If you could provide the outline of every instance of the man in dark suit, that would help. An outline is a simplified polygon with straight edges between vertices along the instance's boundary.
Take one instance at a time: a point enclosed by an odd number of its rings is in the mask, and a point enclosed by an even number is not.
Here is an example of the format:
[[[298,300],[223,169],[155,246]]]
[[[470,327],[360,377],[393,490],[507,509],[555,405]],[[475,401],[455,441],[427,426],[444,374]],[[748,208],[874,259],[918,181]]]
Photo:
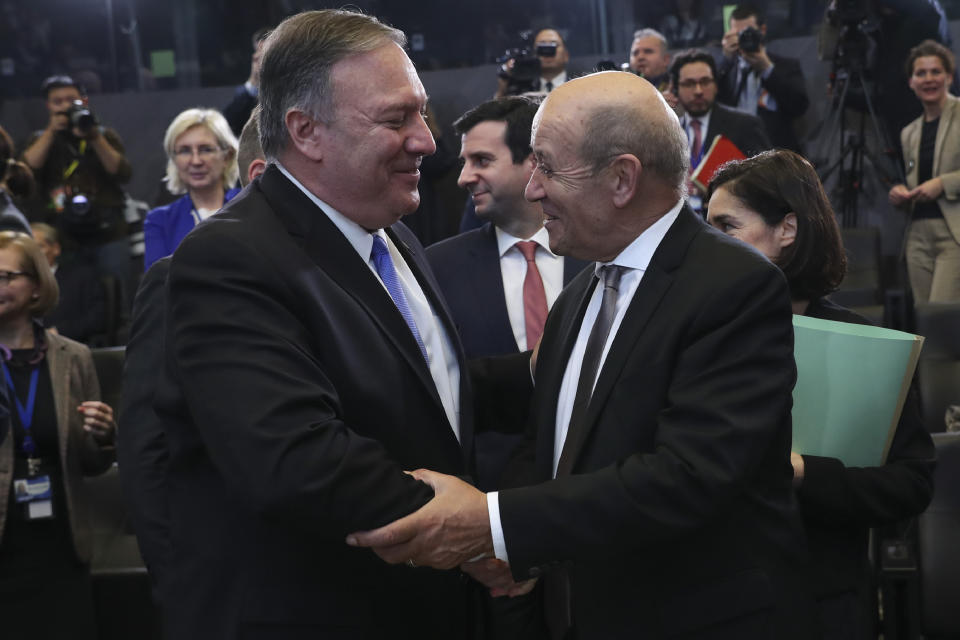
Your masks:
[[[163,583],[165,629],[170,638],[463,638],[466,634],[466,584],[457,573],[410,566],[390,567],[365,550],[350,549],[343,542],[348,531],[378,526],[417,509],[432,498],[432,490],[402,471],[425,466],[463,475],[471,458],[472,410],[461,347],[436,283],[413,235],[397,220],[416,208],[420,159],[435,149],[423,116],[427,96],[403,48],[404,34],[362,14],[330,10],[301,13],[286,20],[268,38],[261,66],[259,138],[271,166],[226,208],[190,233],[174,254],[167,279],[166,360],[154,401],[167,438],[171,554]]]
[[[349,544],[370,545],[386,560],[452,566],[484,552],[498,557],[463,566],[499,591],[519,589],[511,579],[526,580],[561,562],[566,570],[548,581],[552,616],[561,618],[571,603],[574,639],[665,638],[807,638],[812,603],[802,584],[803,540],[791,486],[791,390],[794,380],[790,299],[784,276],[764,258],[708,227],[684,206],[682,197],[687,176],[686,139],[678,121],[652,85],[634,75],[613,72],[574,80],[549,95],[534,120],[532,146],[538,165],[525,194],[543,205],[552,251],[598,261],[596,272],[585,271],[564,290],[548,317],[537,360],[533,409],[539,484],[485,495],[454,477],[421,470],[414,474],[435,488],[436,497],[425,508],[381,530],[351,534]]]
[[[678,101],[685,113],[680,122],[687,135],[691,172],[697,167],[708,152],[713,141],[719,135],[726,137],[742,152],[748,157],[772,148],[761,121],[756,117],[717,104],[717,69],[712,55],[703,50],[690,50],[680,54],[675,58],[671,71]],[[701,191],[691,182],[689,186],[689,204],[694,211],[704,214]]]
[[[765,40],[767,29],[763,12],[753,4],[740,4],[731,13],[729,28],[722,40],[723,58],[717,80],[719,102],[759,117],[764,124],[774,147],[788,149],[801,153],[801,147],[793,126],[794,120],[805,113],[809,105],[804,77],[798,60],[766,52]],[[749,51],[739,45],[740,34],[744,32]]]
[[[461,136],[463,167],[457,184],[469,191],[479,217],[487,222],[482,228],[469,231],[429,247],[426,252],[455,321],[468,358],[516,353],[533,348],[541,336],[547,313],[564,286],[588,264],[574,258],[563,258],[551,253],[539,203],[526,201],[523,192],[535,166],[530,145],[530,128],[538,104],[524,97],[504,97],[483,103],[467,112],[453,124],[456,133]],[[478,487],[494,488],[510,453],[519,442],[519,437],[490,430],[478,435],[476,443]]]

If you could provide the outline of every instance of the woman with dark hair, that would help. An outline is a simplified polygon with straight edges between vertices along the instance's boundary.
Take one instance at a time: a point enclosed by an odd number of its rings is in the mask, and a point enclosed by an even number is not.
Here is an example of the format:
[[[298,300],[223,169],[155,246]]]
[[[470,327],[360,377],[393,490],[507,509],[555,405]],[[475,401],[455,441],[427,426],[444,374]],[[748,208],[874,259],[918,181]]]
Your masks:
[[[923,115],[904,127],[901,133],[903,158],[906,169],[906,184],[895,185],[889,192],[889,201],[896,206],[911,209],[911,219],[907,232],[905,248],[908,275],[915,302],[960,302],[960,100],[948,93],[955,71],[955,59],[951,50],[932,40],[925,40],[912,49],[906,63],[909,85],[923,105]]]
[[[4,383],[11,404],[10,429],[0,443],[0,611],[4,638],[53,638],[92,639],[97,638],[89,566],[92,549],[91,531],[84,501],[83,476],[103,473],[115,460],[114,439],[116,427],[111,406],[99,401],[99,386],[89,348],[44,329],[38,320],[58,302],[58,286],[39,245],[28,235],[7,230],[0,233],[0,346]]]
[[[919,514],[930,503],[934,446],[921,421],[915,389],[911,388],[885,464],[878,467],[847,467],[838,459],[791,453],[794,481],[812,558],[812,578],[825,638],[861,639],[869,637],[877,613],[867,610],[872,602],[867,548],[869,528],[894,523]],[[826,295],[837,288],[845,273],[846,260],[834,213],[815,170],[804,158],[788,150],[765,152],[749,159],[724,165],[710,182],[708,220],[712,226],[756,248],[783,271],[789,284],[795,314],[850,323],[869,324],[863,317],[830,301]]]
[[[34,187],[32,172],[26,164],[15,160],[15,152],[12,140],[8,133],[0,126],[0,231],[5,230],[19,231],[30,234],[29,222],[15,204],[11,196],[19,200],[27,199],[33,194]]]

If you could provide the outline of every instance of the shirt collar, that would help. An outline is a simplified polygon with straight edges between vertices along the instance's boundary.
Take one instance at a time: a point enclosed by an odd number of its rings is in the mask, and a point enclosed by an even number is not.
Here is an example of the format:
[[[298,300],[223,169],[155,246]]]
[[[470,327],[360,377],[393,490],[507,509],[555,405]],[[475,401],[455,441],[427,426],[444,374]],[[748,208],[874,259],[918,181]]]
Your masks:
[[[321,209],[346,238],[365,262],[370,260],[373,242],[373,234],[369,231],[347,217],[312,193],[278,162],[276,162],[278,169],[316,205]],[[383,236],[383,229],[372,232]]]
[[[612,261],[605,263],[597,263],[595,269],[598,276],[600,268],[610,264],[620,266],[639,271],[645,271],[659,245],[678,216],[685,202],[681,199],[675,206],[652,225],[646,229],[617,256]]]
[[[549,256],[559,260],[559,257],[552,253],[549,248],[549,235],[546,229],[542,226],[531,238],[518,238],[506,232],[500,228],[494,225],[498,247],[499,256],[501,257],[518,242],[526,240],[531,240],[535,242],[546,251]]]

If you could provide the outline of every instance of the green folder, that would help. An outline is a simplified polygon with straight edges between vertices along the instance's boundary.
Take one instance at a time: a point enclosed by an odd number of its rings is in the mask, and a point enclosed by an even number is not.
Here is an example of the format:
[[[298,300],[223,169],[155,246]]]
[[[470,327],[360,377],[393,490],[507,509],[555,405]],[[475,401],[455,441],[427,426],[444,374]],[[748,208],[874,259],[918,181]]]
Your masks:
[[[902,411],[924,339],[920,336],[877,327],[817,319],[793,315],[795,338],[794,350],[798,376],[793,395],[793,450],[802,454],[839,458],[846,466],[858,467],[883,465]]]

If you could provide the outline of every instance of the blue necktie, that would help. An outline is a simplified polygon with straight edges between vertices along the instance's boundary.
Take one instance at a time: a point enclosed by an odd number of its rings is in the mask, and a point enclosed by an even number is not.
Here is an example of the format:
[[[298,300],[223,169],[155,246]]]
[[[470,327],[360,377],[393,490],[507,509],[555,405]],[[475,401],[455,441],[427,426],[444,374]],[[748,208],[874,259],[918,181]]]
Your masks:
[[[386,243],[381,236],[373,233],[373,244],[371,254],[376,270],[387,289],[391,297],[414,337],[425,360],[429,363],[426,349],[418,330],[405,295],[402,288]]]

